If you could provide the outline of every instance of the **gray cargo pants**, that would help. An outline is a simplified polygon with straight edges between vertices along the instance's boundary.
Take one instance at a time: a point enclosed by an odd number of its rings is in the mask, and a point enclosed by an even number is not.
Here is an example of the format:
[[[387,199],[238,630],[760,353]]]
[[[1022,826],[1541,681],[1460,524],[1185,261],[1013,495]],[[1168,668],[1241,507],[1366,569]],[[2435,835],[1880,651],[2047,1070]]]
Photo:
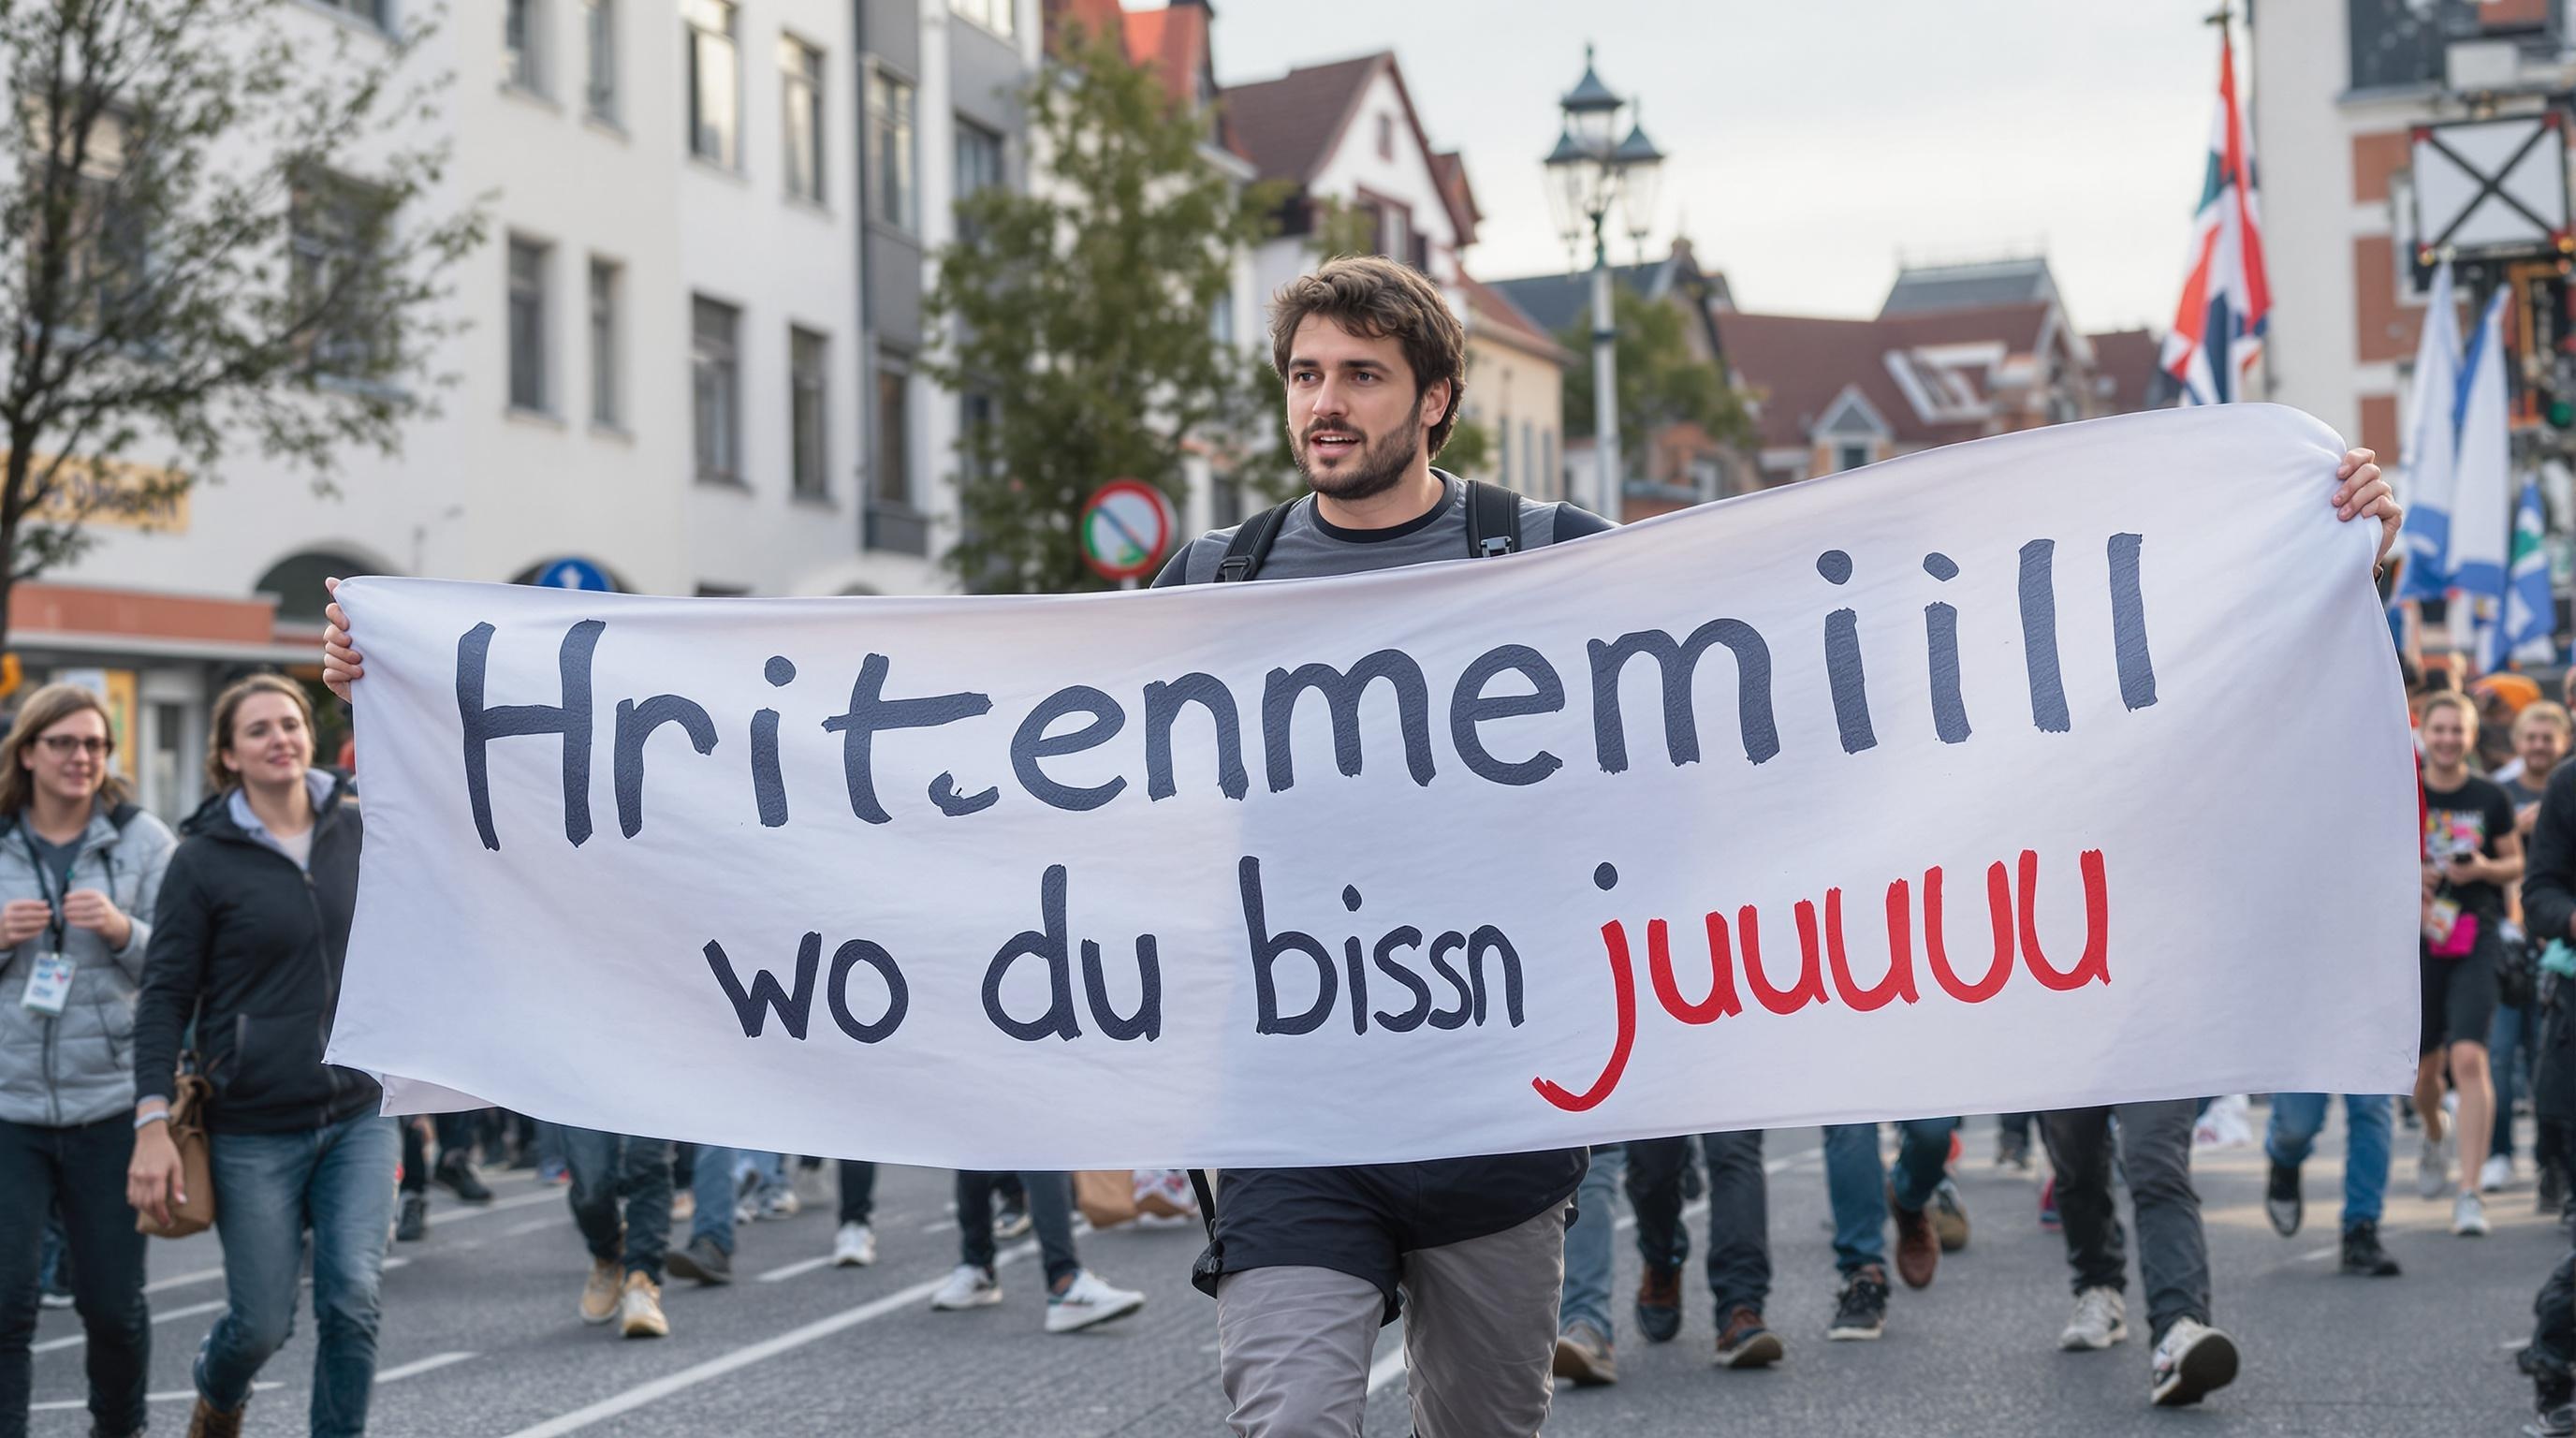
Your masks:
[[[1557,1204],[1519,1226],[1485,1237],[1407,1254],[1401,1284],[1406,1301],[1404,1339],[1415,1438],[1531,1438],[1548,1413],[1568,1205]],[[1378,1288],[1364,1279],[1320,1267],[1270,1267],[1225,1274],[1218,1291],[1222,1379],[1231,1408],[1229,1430],[1242,1438],[1357,1438],[1363,1431],[1371,1359],[1385,1302]]]

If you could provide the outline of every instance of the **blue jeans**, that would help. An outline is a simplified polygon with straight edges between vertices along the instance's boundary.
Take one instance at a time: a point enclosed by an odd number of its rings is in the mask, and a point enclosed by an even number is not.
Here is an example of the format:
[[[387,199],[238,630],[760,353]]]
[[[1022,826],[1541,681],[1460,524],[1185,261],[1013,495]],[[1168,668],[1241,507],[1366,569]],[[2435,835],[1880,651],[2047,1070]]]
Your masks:
[[[1590,1325],[1605,1341],[1612,1337],[1611,1297],[1615,1243],[1615,1196],[1624,1179],[1627,1164],[1624,1146],[1613,1144],[1592,1147],[1589,1168],[1576,1193],[1577,1214],[1564,1239],[1564,1274],[1561,1286],[1559,1332],[1579,1321]]]
[[[2536,1047],[2530,1041],[2531,1014],[2526,1010],[2499,1004],[2491,1021],[2488,1043],[2494,1098],[2494,1109],[2489,1152],[2510,1159],[2514,1151],[2514,1105],[2516,1094],[2526,1086]]]
[[[1829,1125],[1822,1132],[1827,1185],[1835,1229],[1834,1246],[1838,1271],[1847,1277],[1863,1267],[1886,1264],[1885,1237],[1890,1187],[1897,1205],[1910,1211],[1922,1210],[1944,1176],[1949,1138],[1959,1125],[1956,1118],[1906,1120],[1898,1125],[1901,1139],[1892,1181],[1882,1161],[1877,1123]]]
[[[2345,1102],[2348,1129],[2342,1226],[2347,1230],[2359,1223],[2379,1222],[2391,1163],[2392,1111],[2389,1095],[2346,1095]],[[2332,1096],[2322,1093],[2273,1094],[2265,1141],[2266,1152],[2272,1161],[2296,1168],[2309,1156],[2316,1136],[2324,1127]]]
[[[395,1120],[363,1114],[326,1127],[278,1134],[213,1134],[209,1145],[228,1306],[202,1344],[193,1369],[196,1389],[208,1404],[227,1413],[241,1408],[262,1365],[290,1337],[296,1308],[303,1234],[312,1231],[313,1306],[317,1336],[309,1431],[318,1438],[364,1434],[376,1364],[381,1265],[394,1206],[400,1139]]]
[[[699,1145],[696,1153],[691,1188],[694,1206],[690,1239],[709,1238],[726,1255],[734,1253],[736,1188],[733,1176],[738,1149]]]
[[[663,1257],[669,1244],[673,1154],[670,1141],[622,1136],[566,1126],[559,1133],[571,1173],[568,1204],[594,1260],[621,1261],[627,1272],[641,1272],[658,1285],[663,1279]],[[619,1202],[624,1200],[624,1219],[621,1232]]]

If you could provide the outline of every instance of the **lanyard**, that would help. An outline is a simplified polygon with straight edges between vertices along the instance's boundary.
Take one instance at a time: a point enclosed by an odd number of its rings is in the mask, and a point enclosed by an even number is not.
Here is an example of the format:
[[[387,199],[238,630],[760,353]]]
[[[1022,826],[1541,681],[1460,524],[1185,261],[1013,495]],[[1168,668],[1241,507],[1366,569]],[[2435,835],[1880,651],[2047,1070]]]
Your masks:
[[[22,816],[18,826],[34,872],[40,896],[50,909],[50,945],[56,953],[62,952],[66,927],[62,904],[68,895],[68,874],[65,880],[65,893],[59,897],[54,893],[50,881],[50,870],[35,842],[33,832]],[[78,854],[75,848],[74,861],[76,866]]]

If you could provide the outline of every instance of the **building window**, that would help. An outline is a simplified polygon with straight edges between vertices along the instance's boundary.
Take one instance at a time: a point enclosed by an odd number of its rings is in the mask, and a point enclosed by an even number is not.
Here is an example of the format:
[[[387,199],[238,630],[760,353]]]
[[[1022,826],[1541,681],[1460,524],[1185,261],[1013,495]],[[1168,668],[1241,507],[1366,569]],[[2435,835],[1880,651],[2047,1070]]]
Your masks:
[[[955,124],[955,200],[960,204],[984,189],[1004,183],[1004,141],[1000,135],[961,118]],[[961,212],[956,219],[959,238],[970,243],[977,237],[973,226]]]
[[[1497,456],[1496,480],[1508,488],[1512,482],[1512,426],[1507,416],[1496,425],[1498,455]]]
[[[387,10],[383,0],[316,0],[327,8],[340,11],[354,16],[380,28],[387,28]]]
[[[819,204],[824,201],[823,106],[824,61],[821,51],[793,38],[781,37],[780,60],[783,74],[785,161],[788,196]]]
[[[880,505],[909,511],[913,504],[911,483],[908,414],[908,372],[890,363],[881,363],[877,373],[875,416],[878,446],[873,500]]]
[[[690,153],[697,158],[730,169],[739,167],[739,100],[735,42],[735,7],[724,0],[683,0],[690,111]]]
[[[1557,431],[1552,429],[1544,434],[1544,489],[1540,497],[1561,501],[1564,497],[1564,478],[1559,465],[1557,450]]]
[[[591,416],[594,423],[614,427],[622,423],[618,353],[618,311],[620,270],[615,263],[594,258],[590,262],[588,279]]]
[[[875,183],[871,197],[872,217],[909,234],[918,224],[915,161],[915,87],[879,71],[871,71],[868,86],[870,128],[874,138]]]
[[[1219,476],[1211,480],[1211,527],[1220,529],[1240,525],[1246,517],[1244,489],[1239,479]]]
[[[793,495],[803,498],[821,498],[827,495],[826,439],[827,431],[827,342],[824,336],[801,328],[790,327],[791,474]]]
[[[703,298],[693,299],[692,381],[696,471],[701,482],[740,483],[739,440],[740,393],[737,337],[739,313],[734,307]]]
[[[507,84],[537,95],[545,94],[542,47],[543,0],[505,0],[505,29],[504,78]]]
[[[1381,113],[1376,118],[1376,140],[1379,157],[1383,160],[1392,161],[1395,157],[1395,121],[1392,115]]]
[[[297,174],[290,198],[290,246],[293,290],[299,314],[311,316],[310,362],[319,373],[348,377],[374,375],[392,353],[385,327],[391,318],[376,314],[376,263],[391,209],[383,195],[371,187],[332,172],[308,167]]]
[[[953,13],[966,17],[996,35],[1007,38],[1015,33],[1015,0],[948,0]]]
[[[546,245],[513,236],[508,243],[508,318],[509,404],[515,409],[542,413],[548,409],[546,285],[549,249]]]
[[[614,124],[618,118],[617,70],[616,66],[614,0],[584,0],[586,67],[585,102],[588,113],[594,118]]]
[[[1836,471],[1861,468],[1871,462],[1869,445],[1865,443],[1841,443],[1836,446]]]
[[[1531,421],[1523,420],[1521,428],[1521,448],[1522,480],[1518,487],[1522,492],[1533,495],[1538,494],[1541,477],[1537,472],[1538,454],[1534,438],[1534,426]]]

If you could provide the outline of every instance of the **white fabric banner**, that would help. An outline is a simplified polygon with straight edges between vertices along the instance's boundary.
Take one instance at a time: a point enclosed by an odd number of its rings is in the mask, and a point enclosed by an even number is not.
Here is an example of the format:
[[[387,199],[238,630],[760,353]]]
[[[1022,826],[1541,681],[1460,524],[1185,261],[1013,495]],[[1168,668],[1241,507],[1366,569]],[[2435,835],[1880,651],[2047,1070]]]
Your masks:
[[[688,600],[374,578],[341,589],[366,666],[355,717],[368,832],[358,913],[330,1058],[389,1078],[396,1111],[487,1101],[572,1125],[744,1147],[986,1170],[1336,1164],[1494,1153],[1698,1131],[2283,1090],[2394,1092],[2411,1084],[2417,1035],[2415,799],[2401,684],[2369,573],[2375,527],[2334,517],[2335,436],[2291,409],[2238,405],[2104,420],[1955,446],[1514,556],[1318,580],[1082,596]]]

